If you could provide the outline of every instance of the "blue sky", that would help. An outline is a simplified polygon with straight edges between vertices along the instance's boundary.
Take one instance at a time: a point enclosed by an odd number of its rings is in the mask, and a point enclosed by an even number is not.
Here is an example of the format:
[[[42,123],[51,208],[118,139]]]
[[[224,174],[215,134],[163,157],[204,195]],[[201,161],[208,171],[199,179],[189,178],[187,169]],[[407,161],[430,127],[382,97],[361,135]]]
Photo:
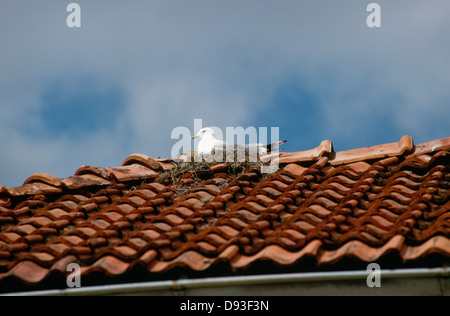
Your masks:
[[[19,186],[33,173],[44,172],[60,177],[69,177],[83,164],[106,167],[119,166],[128,155],[136,152],[155,157],[170,157],[171,148],[178,140],[171,140],[171,131],[177,126],[186,126],[193,131],[195,118],[202,118],[203,126],[232,127],[279,127],[280,138],[288,140],[282,150],[296,151],[314,148],[324,139],[332,140],[336,151],[397,141],[406,133],[419,143],[450,136],[450,18],[450,1],[420,0],[377,1],[381,7],[381,28],[369,28],[366,24],[368,1],[354,0],[339,1],[331,0],[189,0],[74,1],[81,6],[81,28],[68,28],[66,7],[71,1],[49,0],[36,1],[2,0],[0,6],[0,134],[3,140],[0,152],[0,185]]]

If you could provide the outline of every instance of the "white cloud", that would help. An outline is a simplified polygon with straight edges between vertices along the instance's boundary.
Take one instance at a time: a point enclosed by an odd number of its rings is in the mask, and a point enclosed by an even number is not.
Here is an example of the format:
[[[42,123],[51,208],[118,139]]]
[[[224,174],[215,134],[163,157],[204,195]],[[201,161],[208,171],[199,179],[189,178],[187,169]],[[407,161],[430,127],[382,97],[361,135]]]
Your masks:
[[[0,156],[0,183],[4,185],[18,185],[32,173],[42,171],[62,177],[70,175],[82,164],[104,165],[119,163],[134,151],[156,156],[168,156],[170,152],[170,133],[173,128],[182,125],[193,129],[193,118],[202,118],[205,124],[221,127],[252,124],[258,113],[271,107],[290,116],[299,115],[298,110],[271,103],[281,83],[291,76],[305,78],[307,83],[304,89],[316,95],[321,109],[324,130],[321,134],[331,135],[333,140],[356,140],[364,136],[357,132],[373,119],[383,121],[383,115],[388,116],[398,130],[424,139],[448,133],[443,117],[449,116],[450,44],[445,40],[450,23],[446,15],[450,8],[450,3],[439,1],[378,1],[382,9],[382,28],[370,29],[365,25],[367,4],[360,1],[276,1],[272,0],[218,1],[205,0],[185,1],[80,1],[82,18],[82,29],[69,29],[65,24],[66,4],[59,1],[4,1],[0,3],[0,110],[0,135],[4,137]],[[40,99],[49,82],[88,74],[107,87],[118,86],[125,92],[124,109],[108,134],[103,130],[75,141],[58,137],[37,140],[25,135],[23,125],[37,129],[43,122],[33,115],[42,106]],[[433,131],[432,126],[438,126],[439,132]]]

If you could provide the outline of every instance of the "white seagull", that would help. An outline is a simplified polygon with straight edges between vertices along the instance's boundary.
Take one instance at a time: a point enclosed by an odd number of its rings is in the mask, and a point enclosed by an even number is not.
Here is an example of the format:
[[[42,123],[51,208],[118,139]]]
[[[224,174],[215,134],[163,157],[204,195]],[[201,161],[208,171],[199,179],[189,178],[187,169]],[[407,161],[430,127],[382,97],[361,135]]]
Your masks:
[[[216,139],[214,129],[207,127],[200,130],[192,139],[200,138],[200,141],[198,145],[198,153],[203,154],[213,154],[213,150],[230,151],[240,151],[249,153],[253,154],[264,155],[271,152],[275,148],[286,142],[285,140],[277,142],[270,144],[264,145],[260,143],[256,144],[248,144],[244,145],[232,143],[225,142],[221,140]]]

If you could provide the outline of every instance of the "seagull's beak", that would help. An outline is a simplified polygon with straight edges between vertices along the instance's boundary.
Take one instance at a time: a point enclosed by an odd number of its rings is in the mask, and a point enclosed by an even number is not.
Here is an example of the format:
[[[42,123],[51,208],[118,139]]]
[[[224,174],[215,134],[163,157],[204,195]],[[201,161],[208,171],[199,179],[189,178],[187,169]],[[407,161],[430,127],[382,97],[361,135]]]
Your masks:
[[[193,139],[200,137],[197,135],[192,137],[190,138]]]

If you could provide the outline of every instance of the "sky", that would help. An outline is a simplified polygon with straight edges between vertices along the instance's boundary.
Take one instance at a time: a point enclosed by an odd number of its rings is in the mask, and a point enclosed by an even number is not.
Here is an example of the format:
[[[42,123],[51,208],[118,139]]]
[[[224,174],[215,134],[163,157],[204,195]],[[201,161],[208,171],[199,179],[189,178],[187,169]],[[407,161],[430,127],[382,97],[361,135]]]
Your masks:
[[[411,135],[416,144],[450,136],[450,0],[379,0],[381,27],[367,27],[369,1],[359,0],[128,0],[29,1],[21,0],[0,0],[0,186],[21,186],[31,174],[42,172],[61,178],[72,176],[80,166],[117,167],[132,153],[142,153],[154,158],[170,158],[172,147],[179,141],[170,137],[176,127],[186,127],[195,135],[194,119],[202,119],[202,127],[215,126],[225,131],[226,127],[278,127],[280,138],[289,141],[281,147],[283,151],[299,151],[315,148],[325,139],[331,140],[336,151],[370,146],[398,141],[403,135]],[[81,27],[67,27],[68,5],[72,2],[79,3]]]

